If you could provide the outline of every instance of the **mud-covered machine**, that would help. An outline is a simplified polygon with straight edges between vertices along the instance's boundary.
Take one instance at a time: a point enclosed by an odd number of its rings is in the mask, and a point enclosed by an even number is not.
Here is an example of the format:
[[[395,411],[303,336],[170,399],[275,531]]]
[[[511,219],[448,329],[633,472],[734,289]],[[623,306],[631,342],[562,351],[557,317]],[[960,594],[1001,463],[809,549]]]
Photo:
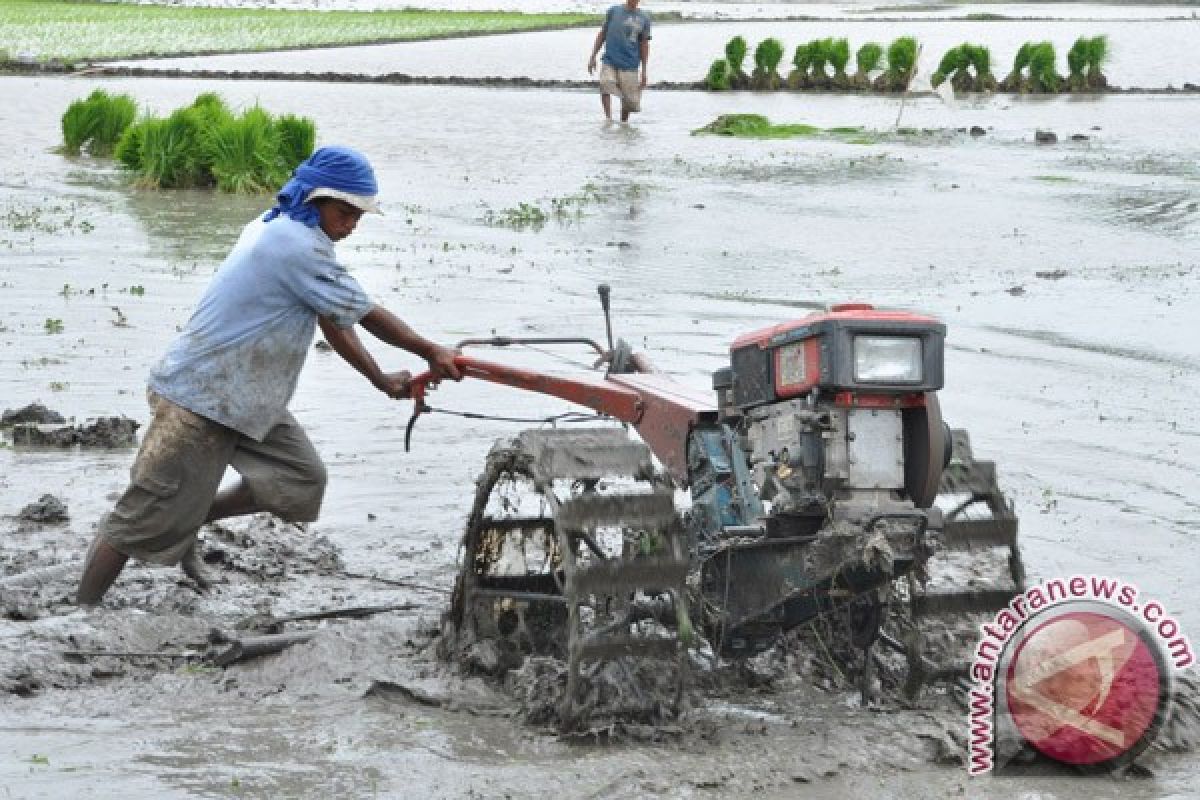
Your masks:
[[[682,692],[692,646],[714,659],[754,656],[807,622],[834,625],[862,652],[863,675],[869,675],[879,643],[907,665],[904,690],[911,696],[927,682],[960,674],[964,665],[946,657],[971,645],[976,614],[1002,607],[1023,584],[1015,515],[997,487],[993,464],[974,460],[965,431],[951,431],[942,420],[936,393],[942,386],[944,325],[929,317],[851,303],[740,336],[730,346],[730,365],[713,373],[713,393],[697,391],[659,373],[622,341],[612,344],[608,286],[599,287],[610,346],[583,339],[501,337],[463,342],[465,346],[582,345],[595,350],[607,368],[604,377],[551,375],[462,355],[455,359],[464,376],[546,394],[583,406],[624,425],[542,428],[499,441],[488,456],[464,533],[462,561],[446,626],[460,654],[484,642],[514,665],[527,653],[561,658],[567,678],[558,713],[568,725],[615,703],[645,713],[644,699],[606,697],[594,677],[605,669],[670,675]],[[427,372],[413,380],[414,410],[405,444],[426,405]],[[680,489],[690,492],[690,505],[677,502]]]

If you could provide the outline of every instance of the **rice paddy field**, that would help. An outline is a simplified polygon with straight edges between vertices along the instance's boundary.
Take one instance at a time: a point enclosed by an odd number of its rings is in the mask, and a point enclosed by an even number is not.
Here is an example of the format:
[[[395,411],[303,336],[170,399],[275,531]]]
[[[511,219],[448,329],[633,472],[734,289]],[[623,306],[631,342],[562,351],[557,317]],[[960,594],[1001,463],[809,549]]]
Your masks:
[[[217,8],[51,0],[0,0],[0,55],[34,61],[74,61],[177,53],[253,51],[355,43],[420,39],[581,25],[596,20],[594,14],[473,11],[430,11],[407,8],[377,12],[293,10],[262,8]]]
[[[162,114],[216,91],[236,114],[254,106],[313,120],[318,144],[352,144],[376,163],[386,215],[368,217],[337,252],[374,298],[430,337],[446,342],[493,334],[604,337],[595,284],[612,284],[615,331],[679,381],[705,390],[735,336],[847,299],[934,314],[948,326],[943,412],[996,467],[1020,519],[1024,560],[1034,580],[1078,573],[1119,576],[1163,604],[1195,642],[1200,633],[1195,570],[1200,551],[1200,422],[1196,319],[1200,319],[1200,95],[894,97],[839,94],[649,92],[633,125],[605,125],[591,91],[40,75],[0,77],[8,143],[0,162],[0,410],[39,400],[74,419],[120,413],[145,423],[144,377],[186,318],[243,226],[270,203],[266,195],[142,189],[114,160],[60,153],[62,111],[96,89],[133,95],[139,107]],[[386,400],[333,354],[313,350],[291,408],[326,460],[331,480],[321,519],[303,534],[251,528],[245,537],[285,542],[266,559],[270,581],[218,563],[230,582],[199,596],[167,568],[130,567],[105,608],[85,611],[62,600],[32,614],[11,586],[29,565],[73,577],[99,517],[126,483],[133,450],[0,448],[0,673],[29,654],[45,656],[40,689],[0,694],[0,796],[35,798],[315,797],[760,798],[1191,798],[1200,779],[1196,750],[1148,755],[1140,778],[1057,774],[977,780],[950,764],[930,727],[966,725],[924,709],[861,709],[852,693],[818,691],[787,682],[707,699],[676,733],[658,741],[571,744],[518,721],[479,679],[451,680],[423,650],[457,572],[456,549],[475,477],[491,444],[524,426],[431,414],[417,425],[412,453],[403,452],[409,405]],[[327,625],[283,655],[224,670],[184,663],[64,662],[60,652],[89,645],[182,647],[219,622],[373,602],[411,605],[374,619]],[[565,411],[555,400],[467,381],[439,388],[432,405],[522,418]],[[509,44],[513,72],[530,75],[559,52],[581,70],[591,32],[571,31],[556,51]],[[757,114],[802,136],[762,139],[692,134],[725,114]],[[513,350],[496,357],[567,375],[591,369],[580,353]],[[15,515],[48,491],[70,508],[67,522],[29,528]],[[470,73],[483,38],[441,52],[438,72]],[[419,368],[412,356],[367,342],[385,368]],[[313,548],[341,564],[336,580],[304,560]],[[656,45],[664,74],[676,52],[665,24]],[[1193,23],[1159,21],[1165,36],[1187,37]],[[209,538],[210,553],[243,551],[229,540]],[[750,23],[712,31],[714,47]],[[1167,69],[1149,76],[1158,84],[1187,77]],[[1035,143],[1037,130],[1057,132],[1055,145]]]

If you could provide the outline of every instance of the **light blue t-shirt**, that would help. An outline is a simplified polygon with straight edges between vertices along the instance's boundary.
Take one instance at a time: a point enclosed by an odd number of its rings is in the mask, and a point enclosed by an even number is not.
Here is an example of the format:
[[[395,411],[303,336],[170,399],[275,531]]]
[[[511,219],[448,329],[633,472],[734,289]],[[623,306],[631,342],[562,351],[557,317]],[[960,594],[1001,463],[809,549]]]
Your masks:
[[[642,10],[630,11],[624,4],[611,6],[606,15],[604,26],[605,32],[605,51],[602,61],[618,70],[637,70],[640,64],[640,41],[651,39],[651,21],[649,16]]]
[[[284,416],[312,341],[318,316],[329,317],[340,328],[351,328],[374,306],[359,284],[335,259],[333,242],[322,230],[282,216],[265,223],[258,219],[248,225],[214,277],[182,333],[176,338],[149,376],[149,389],[193,412],[261,441]]]

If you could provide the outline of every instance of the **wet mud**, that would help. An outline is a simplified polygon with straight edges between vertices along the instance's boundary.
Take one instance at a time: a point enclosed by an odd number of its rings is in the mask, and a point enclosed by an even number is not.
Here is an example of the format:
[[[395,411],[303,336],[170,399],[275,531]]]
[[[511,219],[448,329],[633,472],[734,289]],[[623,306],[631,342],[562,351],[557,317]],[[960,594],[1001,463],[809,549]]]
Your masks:
[[[116,415],[147,422],[142,381],[262,198],[151,194],[131,187],[111,163],[56,155],[59,110],[96,86],[133,92],[150,107],[176,107],[205,89],[315,117],[323,141],[354,143],[376,160],[387,216],[367,220],[338,253],[377,299],[439,342],[496,334],[604,335],[594,285],[612,283],[615,328],[682,383],[706,388],[734,336],[846,298],[935,313],[949,328],[943,412],[997,468],[1017,508],[1027,568],[1034,579],[1080,573],[1120,575],[1163,604],[1188,633],[1200,629],[1194,586],[1200,383],[1189,321],[1198,317],[1195,184],[1195,97],[993,98],[948,106],[934,98],[808,96],[801,116],[788,97],[653,93],[635,126],[602,126],[594,97],[582,93],[455,88],[392,86],[267,83],[34,77],[0,79],[18,119],[0,191],[0,385],[9,405],[48,395],[67,420]],[[421,418],[410,454],[403,447],[409,408],[377,394],[332,354],[312,352],[292,407],[328,464],[331,484],[321,519],[306,531],[263,517],[204,531],[205,562],[226,581],[203,595],[175,568],[128,567],[102,608],[81,610],[70,599],[95,522],[126,484],[133,449],[0,447],[0,780],[16,796],[186,796],[200,794],[469,797],[815,796],[1188,797],[1200,774],[1189,728],[1162,740],[1182,751],[1149,756],[1150,777],[1087,779],[1057,773],[973,782],[955,765],[966,717],[941,695],[917,710],[889,703],[867,708],[807,642],[729,675],[698,676],[688,711],[674,722],[565,740],[535,721],[542,687],[560,680],[552,663],[508,680],[470,673],[437,657],[441,613],[448,607],[470,488],[492,442],[514,433],[506,423],[433,414]],[[987,136],[890,137],[869,145],[827,140],[749,141],[690,136],[691,130],[733,111],[835,127],[945,129],[983,127]],[[443,384],[431,404],[512,417],[560,413],[563,404],[495,386]],[[293,632],[313,635],[281,652],[221,668],[206,661],[214,628],[239,639]],[[533,204],[550,212],[565,197],[588,197],[535,231],[487,224],[484,212]],[[591,366],[580,354],[510,349],[496,358],[571,375]],[[69,520],[23,529],[17,515],[48,492],[69,507]],[[363,618],[272,621],[317,611],[383,605],[408,607]],[[1168,206],[1170,226],[1123,203],[1169,194],[1192,199]],[[420,369],[414,359],[369,342],[380,364]],[[1058,145],[1035,146],[1036,129],[1059,131]],[[129,325],[113,326],[111,304],[119,302]]]

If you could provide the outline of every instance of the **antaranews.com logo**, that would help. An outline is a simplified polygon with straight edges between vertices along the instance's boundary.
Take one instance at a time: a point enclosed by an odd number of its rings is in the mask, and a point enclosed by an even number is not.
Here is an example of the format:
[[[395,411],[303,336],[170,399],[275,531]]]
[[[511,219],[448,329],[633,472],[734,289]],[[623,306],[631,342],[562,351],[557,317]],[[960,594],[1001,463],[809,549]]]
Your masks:
[[[1157,601],[1142,599],[1136,586],[1108,577],[1080,575],[1043,582],[1020,593],[985,626],[971,664],[968,771],[973,775],[1007,771],[1027,761],[1030,749],[1048,758],[1083,769],[1108,770],[1128,764],[1151,744],[1169,715],[1173,671],[1182,671],[1195,663],[1191,645],[1178,624]]]

